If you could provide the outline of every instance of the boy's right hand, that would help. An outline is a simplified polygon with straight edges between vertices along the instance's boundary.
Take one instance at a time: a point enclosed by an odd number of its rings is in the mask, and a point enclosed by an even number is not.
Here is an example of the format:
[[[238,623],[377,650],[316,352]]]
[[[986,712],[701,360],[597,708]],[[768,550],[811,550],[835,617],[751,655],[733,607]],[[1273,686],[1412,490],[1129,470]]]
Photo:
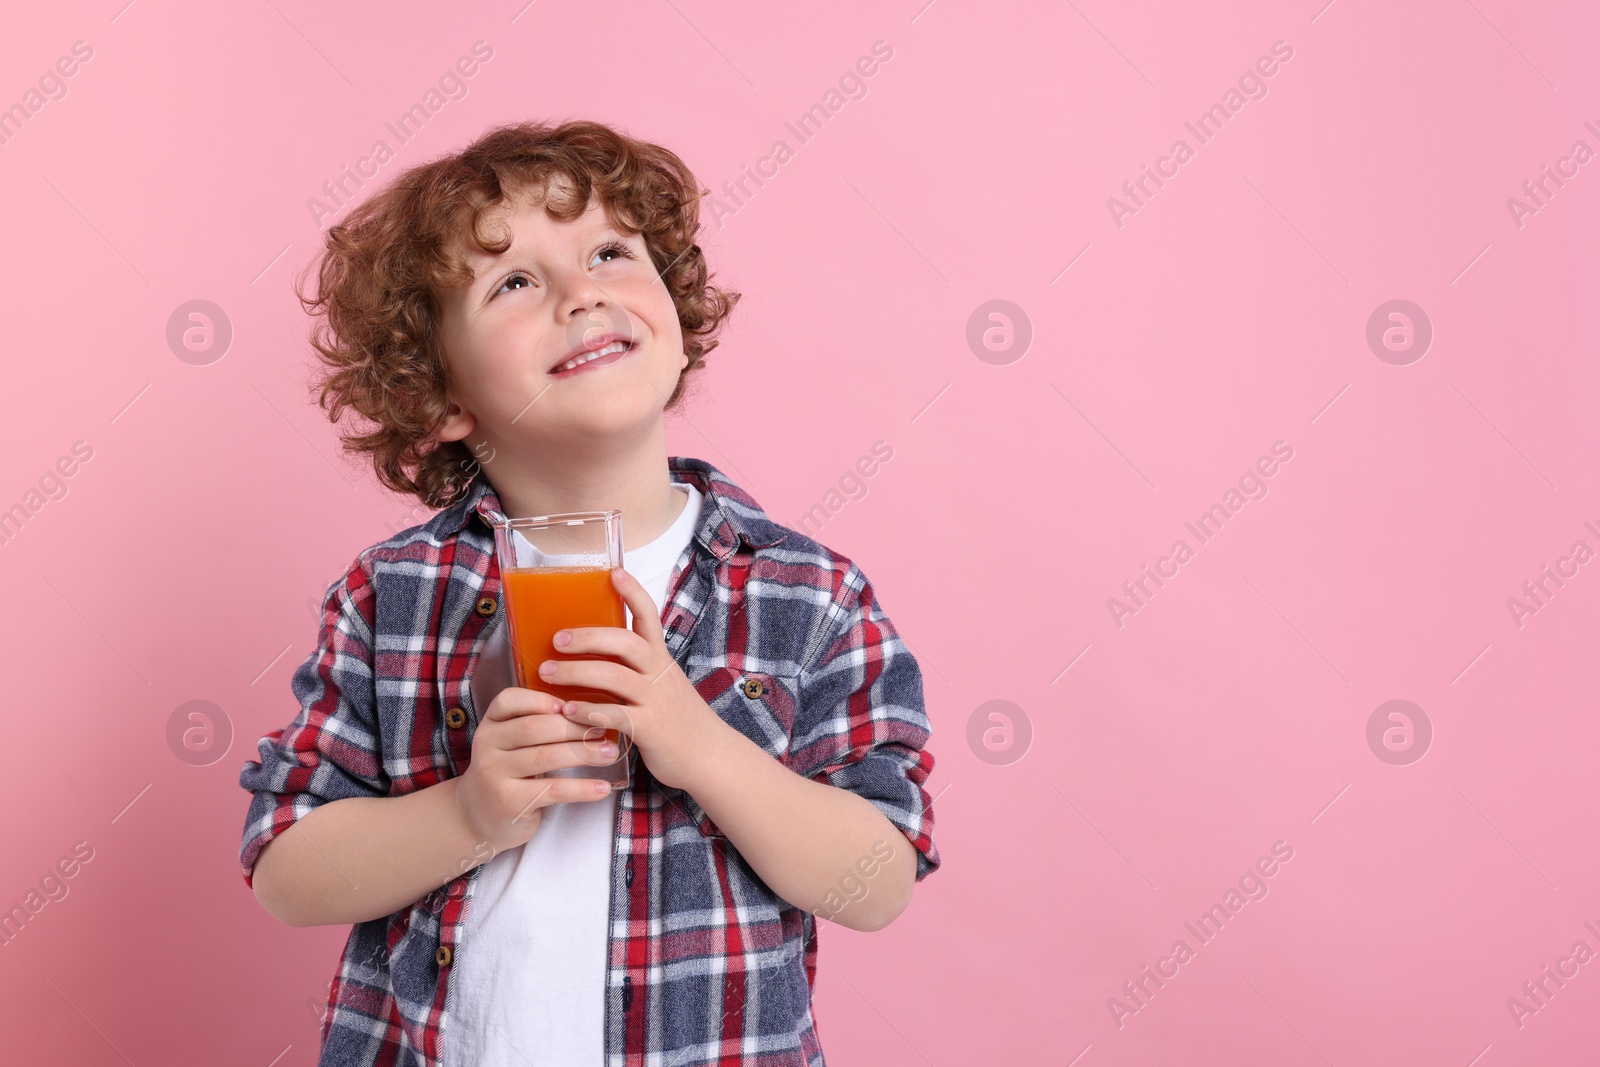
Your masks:
[[[476,838],[486,842],[497,852],[526,843],[542,820],[542,809],[556,803],[599,800],[611,794],[597,790],[598,779],[574,777],[534,778],[559,768],[603,765],[616,760],[616,744],[604,741],[602,728],[574,723],[559,713],[560,700],[543,692],[508,685],[491,702],[473,737],[471,763],[459,779],[457,801]]]

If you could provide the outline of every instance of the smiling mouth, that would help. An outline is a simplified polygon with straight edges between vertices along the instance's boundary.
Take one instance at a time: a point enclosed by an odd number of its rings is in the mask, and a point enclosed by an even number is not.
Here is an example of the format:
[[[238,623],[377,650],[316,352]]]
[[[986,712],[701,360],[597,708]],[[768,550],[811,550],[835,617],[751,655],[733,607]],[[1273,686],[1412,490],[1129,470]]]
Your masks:
[[[618,340],[560,365],[549,372],[553,377],[567,377],[588,369],[594,369],[615,363],[636,349],[638,343]]]

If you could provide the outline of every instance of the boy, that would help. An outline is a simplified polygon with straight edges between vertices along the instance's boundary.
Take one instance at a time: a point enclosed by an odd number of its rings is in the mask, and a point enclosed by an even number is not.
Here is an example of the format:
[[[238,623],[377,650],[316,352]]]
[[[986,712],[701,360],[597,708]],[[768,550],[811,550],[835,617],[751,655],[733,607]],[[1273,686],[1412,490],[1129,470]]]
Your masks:
[[[412,169],[328,232],[316,299],[301,299],[323,319],[312,340],[325,366],[320,401],[335,421],[348,407],[374,428],[345,435],[347,449],[369,454],[383,484],[443,511],[360,554],[324,600],[319,646],[293,675],[300,714],[262,739],[239,779],[252,794],[240,855],[245,878],[269,913],[290,925],[353,924],[323,1019],[321,1064],[438,1067],[693,1064],[824,1067],[811,1001],[817,950],[814,912],[856,930],[880,930],[907,906],[913,885],[939,866],[926,781],[933,766],[919,670],[860,570],[846,558],[769,519],[751,496],[707,462],[666,455],[664,423],[739,297],[711,286],[696,235],[698,184],[677,155],[592,122],[493,129],[463,151]],[[542,677],[614,696],[615,703],[567,702],[512,684],[491,528],[495,519],[615,508],[621,510],[626,565],[613,576],[631,625],[565,630]],[[618,759],[602,728],[631,738],[627,783],[614,791],[593,771],[547,776]]]

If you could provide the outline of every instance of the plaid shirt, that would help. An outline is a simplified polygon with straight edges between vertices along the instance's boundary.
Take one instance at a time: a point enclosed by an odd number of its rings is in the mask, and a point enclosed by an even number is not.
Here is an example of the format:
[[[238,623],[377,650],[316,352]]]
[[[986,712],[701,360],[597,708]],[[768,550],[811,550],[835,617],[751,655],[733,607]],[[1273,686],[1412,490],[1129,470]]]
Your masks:
[[[922,788],[934,765],[919,669],[858,566],[813,540],[771,521],[752,497],[704,460],[672,457],[669,477],[695,485],[706,497],[698,528],[672,574],[662,621],[667,647],[706,703],[723,719],[797,774],[861,795],[884,813],[916,849],[916,881],[938,868],[930,795]],[[466,771],[478,716],[469,683],[475,661],[503,617],[490,521],[505,516],[490,484],[480,476],[461,500],[422,524],[362,552],[324,600],[319,646],[296,670],[291,686],[302,708],[289,725],[265,735],[240,772],[240,786],[252,792],[239,856],[247,886],[261,848],[319,805],[342,798],[406,795]],[[687,792],[656,782],[634,748],[631,785],[617,795],[604,1011],[606,1067],[662,1065],[737,1067],[823,1067],[824,1058],[811,1005],[817,954],[816,918],[770,890]],[[321,1065],[438,1067],[454,998],[486,992],[455,989],[451,976],[467,912],[484,856],[475,867],[394,914],[352,925],[321,1030]]]

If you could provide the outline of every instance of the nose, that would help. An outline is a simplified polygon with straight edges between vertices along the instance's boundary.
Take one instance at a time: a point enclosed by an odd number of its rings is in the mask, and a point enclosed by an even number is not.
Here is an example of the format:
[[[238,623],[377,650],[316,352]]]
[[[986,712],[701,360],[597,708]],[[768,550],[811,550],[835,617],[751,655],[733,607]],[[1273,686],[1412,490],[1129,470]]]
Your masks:
[[[608,305],[608,298],[603,288],[586,270],[576,266],[570,266],[552,281],[560,295],[557,305],[558,313],[569,322],[587,311]]]
[[[632,332],[629,317],[596,281],[586,274],[572,276],[563,292],[562,301],[558,306],[564,319],[564,329],[569,349],[585,345],[606,334],[613,333],[630,336]]]

